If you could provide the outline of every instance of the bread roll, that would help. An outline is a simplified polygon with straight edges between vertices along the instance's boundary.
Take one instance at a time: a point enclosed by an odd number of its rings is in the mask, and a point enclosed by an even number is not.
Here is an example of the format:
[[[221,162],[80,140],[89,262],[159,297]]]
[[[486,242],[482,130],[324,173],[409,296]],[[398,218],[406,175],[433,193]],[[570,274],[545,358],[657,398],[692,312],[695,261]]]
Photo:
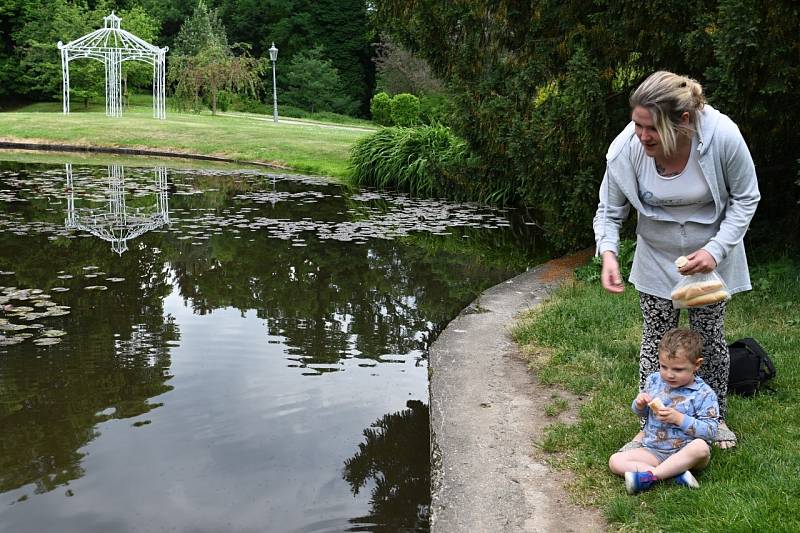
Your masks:
[[[713,279],[711,280],[691,283],[679,288],[672,292],[671,296],[673,300],[689,300],[700,296],[704,294],[711,293],[722,289],[724,285],[720,280]]]
[[[687,307],[695,307],[707,305],[723,301],[729,298],[730,294],[725,290],[718,290],[718,291],[701,295],[694,298],[689,299],[684,302]]]
[[[679,256],[674,262],[677,268],[679,269],[686,265],[688,262],[688,258],[685,256]]]
[[[660,399],[661,398],[656,397],[649,402],[648,405],[651,409],[656,411],[665,407],[663,403]]]

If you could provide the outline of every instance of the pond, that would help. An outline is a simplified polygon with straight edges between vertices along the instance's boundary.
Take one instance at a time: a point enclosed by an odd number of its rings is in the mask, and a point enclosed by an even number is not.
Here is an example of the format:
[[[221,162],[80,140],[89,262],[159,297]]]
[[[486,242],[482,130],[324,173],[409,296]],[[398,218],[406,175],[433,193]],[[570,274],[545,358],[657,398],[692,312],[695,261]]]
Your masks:
[[[534,225],[512,222],[511,213],[469,205],[409,198],[402,195],[350,190],[319,178],[231,168],[194,170],[149,166],[4,162],[0,163],[0,530],[19,532],[187,531],[198,532],[427,531],[430,487],[427,352],[438,334],[479,292],[542,260]]]

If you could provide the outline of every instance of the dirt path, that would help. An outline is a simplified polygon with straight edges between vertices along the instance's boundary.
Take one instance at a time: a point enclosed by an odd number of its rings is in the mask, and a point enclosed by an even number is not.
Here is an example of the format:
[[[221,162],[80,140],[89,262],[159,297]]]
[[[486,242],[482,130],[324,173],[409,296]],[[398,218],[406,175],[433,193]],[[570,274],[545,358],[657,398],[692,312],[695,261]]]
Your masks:
[[[539,304],[576,266],[585,262],[588,254],[584,253],[550,262],[487,290],[445,329],[430,350],[431,382],[431,423],[433,447],[432,533],[469,532],[574,532],[602,531],[605,524],[597,511],[571,505],[562,485],[566,474],[554,471],[535,455],[534,442],[541,437],[544,428],[553,421],[543,413],[554,391],[539,384],[520,356],[508,330],[518,314]]]

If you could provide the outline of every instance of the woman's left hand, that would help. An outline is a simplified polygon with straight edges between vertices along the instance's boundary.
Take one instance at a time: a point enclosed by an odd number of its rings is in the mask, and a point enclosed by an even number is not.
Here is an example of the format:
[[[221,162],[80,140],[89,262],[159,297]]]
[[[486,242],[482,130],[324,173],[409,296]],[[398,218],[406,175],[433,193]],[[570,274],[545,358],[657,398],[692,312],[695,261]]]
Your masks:
[[[691,275],[701,273],[710,273],[716,269],[717,263],[710,253],[703,249],[701,249],[686,256],[688,263],[678,270],[682,275]]]

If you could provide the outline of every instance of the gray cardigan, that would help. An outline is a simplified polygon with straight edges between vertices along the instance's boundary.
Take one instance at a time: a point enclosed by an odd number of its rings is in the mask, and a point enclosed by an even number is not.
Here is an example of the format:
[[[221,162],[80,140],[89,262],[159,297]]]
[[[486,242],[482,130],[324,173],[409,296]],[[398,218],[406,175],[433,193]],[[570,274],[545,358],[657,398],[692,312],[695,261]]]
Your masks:
[[[698,116],[696,127],[699,163],[712,195],[715,207],[713,217],[692,216],[682,225],[672,217],[668,208],[651,206],[642,202],[638,193],[638,183],[634,168],[646,154],[634,132],[634,123],[629,123],[610,145],[607,155],[607,167],[600,189],[600,200],[593,224],[598,255],[609,250],[618,253],[620,228],[633,206],[637,213],[637,245],[630,280],[639,291],[668,299],[672,289],[681,277],[673,262],[679,255],[686,255],[702,248],[717,261],[717,272],[724,280],[732,294],[751,289],[743,239],[760,199],[754,164],[742,136],[732,119],[706,104]]]

